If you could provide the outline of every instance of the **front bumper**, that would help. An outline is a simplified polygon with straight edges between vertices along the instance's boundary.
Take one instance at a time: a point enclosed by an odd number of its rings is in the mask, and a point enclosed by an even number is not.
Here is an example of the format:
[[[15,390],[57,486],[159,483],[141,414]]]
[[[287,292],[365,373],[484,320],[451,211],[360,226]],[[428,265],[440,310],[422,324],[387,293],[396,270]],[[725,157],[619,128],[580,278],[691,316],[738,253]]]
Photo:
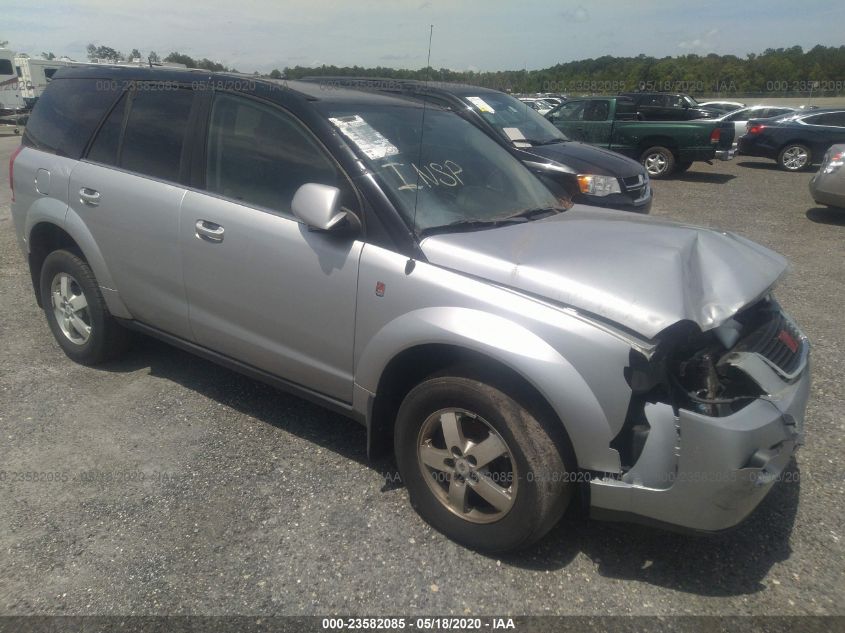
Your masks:
[[[809,360],[791,385],[778,380],[784,386],[777,394],[760,398],[730,416],[712,417],[681,409],[676,417],[670,405],[660,403],[646,405],[645,412],[651,429],[639,461],[621,478],[597,478],[590,481],[590,512],[597,518],[623,518],[655,522],[698,531],[719,531],[735,526],[753,511],[777,481],[798,447],[803,443],[803,421],[810,388]]]
[[[644,214],[648,214],[651,210],[653,199],[653,193],[650,184],[646,184],[644,190],[643,194],[636,199],[627,193],[613,194],[606,196],[593,196],[581,194],[573,198],[573,202],[586,205]]]

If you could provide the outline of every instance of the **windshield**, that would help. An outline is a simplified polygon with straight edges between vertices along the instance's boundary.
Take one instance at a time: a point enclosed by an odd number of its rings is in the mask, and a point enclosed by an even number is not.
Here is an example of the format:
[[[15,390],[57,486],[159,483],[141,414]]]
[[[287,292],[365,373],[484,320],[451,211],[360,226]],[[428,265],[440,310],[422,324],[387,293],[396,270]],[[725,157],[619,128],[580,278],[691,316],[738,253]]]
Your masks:
[[[546,144],[568,140],[566,136],[557,128],[528,104],[504,93],[485,93],[478,96],[463,96],[462,100],[466,102],[508,140],[514,142],[522,141],[527,144]]]
[[[478,128],[454,113],[429,106],[425,111],[424,127],[421,132],[423,109],[401,105],[362,105],[330,104],[328,115],[331,122],[363,156],[366,163],[391,197],[405,220],[418,234],[449,225],[493,223],[530,210],[556,208],[562,203],[511,154]]]

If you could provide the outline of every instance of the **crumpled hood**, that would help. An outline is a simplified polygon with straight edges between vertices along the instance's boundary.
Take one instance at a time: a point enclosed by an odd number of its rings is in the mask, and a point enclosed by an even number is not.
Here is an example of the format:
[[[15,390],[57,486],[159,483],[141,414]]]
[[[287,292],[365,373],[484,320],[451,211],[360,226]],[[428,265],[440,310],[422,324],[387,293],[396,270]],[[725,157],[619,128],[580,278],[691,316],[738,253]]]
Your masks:
[[[649,338],[682,319],[693,321],[706,331],[718,326],[742,308],[763,295],[786,270],[787,262],[780,254],[735,234],[690,226],[650,217],[577,205],[565,212],[548,218],[481,231],[435,235],[425,238],[420,246],[431,263],[479,277],[601,316]]]

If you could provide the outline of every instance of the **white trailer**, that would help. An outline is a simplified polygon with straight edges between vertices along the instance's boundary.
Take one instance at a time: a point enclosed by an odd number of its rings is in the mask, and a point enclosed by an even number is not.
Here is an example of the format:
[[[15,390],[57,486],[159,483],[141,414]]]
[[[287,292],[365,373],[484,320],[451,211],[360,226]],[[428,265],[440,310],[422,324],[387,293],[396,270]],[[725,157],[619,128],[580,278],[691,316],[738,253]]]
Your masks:
[[[15,56],[14,52],[8,49],[0,49],[0,125],[12,126],[17,134],[19,126],[23,123],[26,104],[21,94],[19,78],[15,68],[14,60]]]
[[[50,60],[29,57],[25,54],[18,54],[15,58],[16,69],[21,85],[21,94],[28,107],[32,107],[51,80],[53,76],[60,68],[71,65],[73,61],[56,59]]]

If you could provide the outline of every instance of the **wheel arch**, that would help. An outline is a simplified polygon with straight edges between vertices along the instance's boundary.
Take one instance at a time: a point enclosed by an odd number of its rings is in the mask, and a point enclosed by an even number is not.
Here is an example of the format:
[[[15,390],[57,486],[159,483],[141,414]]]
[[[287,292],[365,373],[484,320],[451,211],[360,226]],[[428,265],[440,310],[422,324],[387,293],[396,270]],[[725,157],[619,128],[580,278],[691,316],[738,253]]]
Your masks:
[[[368,448],[372,454],[379,454],[388,446],[399,405],[411,388],[426,378],[445,370],[460,368],[465,376],[467,369],[478,379],[494,376],[499,386],[511,388],[539,413],[553,416],[573,451],[571,463],[594,470],[616,471],[620,468],[619,454],[608,445],[614,434],[597,398],[584,379],[568,361],[539,337],[518,324],[497,316],[470,310],[449,309],[449,325],[454,329],[448,334],[432,323],[445,315],[406,315],[389,324],[369,343],[355,365],[363,370],[356,377],[356,384],[373,395],[366,421],[368,432]],[[483,332],[491,332],[491,321],[500,328],[506,326],[507,337],[485,336]],[[460,334],[460,320],[475,328],[473,335]],[[393,344],[396,335],[403,337],[405,344],[398,346]]]
[[[131,318],[131,315],[116,292],[112,278],[101,252],[90,232],[74,213],[68,213],[66,221],[60,224],[53,219],[42,218],[32,224],[27,233],[29,268],[38,306],[42,308],[39,289],[41,270],[44,261],[51,252],[63,248],[77,252],[88,264],[92,270],[111,314],[121,318]],[[71,221],[75,217],[77,222]]]
[[[669,136],[654,135],[646,137],[637,144],[639,158],[645,151],[651,147],[660,146],[670,150],[677,160],[679,151],[677,140]]]

